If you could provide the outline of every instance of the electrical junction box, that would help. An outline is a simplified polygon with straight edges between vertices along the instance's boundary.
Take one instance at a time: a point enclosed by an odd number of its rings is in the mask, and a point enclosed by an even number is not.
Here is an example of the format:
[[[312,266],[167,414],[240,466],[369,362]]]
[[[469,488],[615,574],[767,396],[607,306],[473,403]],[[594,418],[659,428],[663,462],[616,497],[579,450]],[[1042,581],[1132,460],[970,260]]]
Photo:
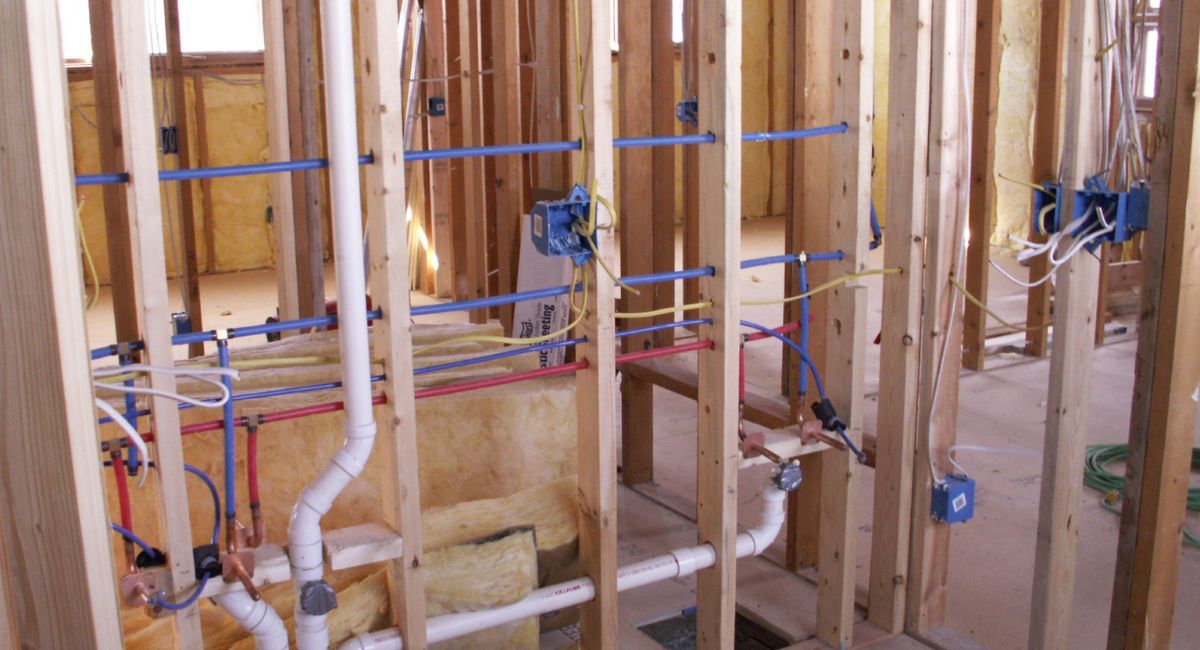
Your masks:
[[[531,214],[531,238],[538,252],[548,257],[570,257],[576,265],[584,265],[593,253],[584,237],[574,230],[576,224],[587,225],[590,207],[590,195],[581,185],[575,185],[566,199],[551,201],[542,201],[535,204]],[[593,233],[593,245],[597,242]]]
[[[428,113],[430,116],[437,117],[445,116],[447,111],[446,99],[442,97],[435,97],[428,97]]]
[[[1042,190],[1033,190],[1032,210],[1032,231],[1042,235],[1048,235],[1059,231],[1062,226],[1060,218],[1061,210],[1061,197],[1060,186],[1049,182],[1042,183]],[[1042,216],[1042,210],[1047,210],[1046,216]]]
[[[951,474],[945,477],[943,482],[933,487],[931,503],[931,514],[934,519],[950,524],[965,522],[973,517],[975,490],[975,481],[969,477]]]
[[[1110,233],[1095,240],[1086,247],[1092,252],[1103,243],[1122,243],[1130,240],[1136,232],[1145,230],[1148,224],[1150,192],[1145,183],[1139,183],[1125,192],[1111,191],[1101,179],[1093,177],[1088,179],[1084,190],[1075,192],[1076,197],[1073,218],[1079,219],[1090,210],[1093,210],[1086,227],[1095,228],[1101,224],[1099,211],[1103,212],[1104,221],[1114,226]]]

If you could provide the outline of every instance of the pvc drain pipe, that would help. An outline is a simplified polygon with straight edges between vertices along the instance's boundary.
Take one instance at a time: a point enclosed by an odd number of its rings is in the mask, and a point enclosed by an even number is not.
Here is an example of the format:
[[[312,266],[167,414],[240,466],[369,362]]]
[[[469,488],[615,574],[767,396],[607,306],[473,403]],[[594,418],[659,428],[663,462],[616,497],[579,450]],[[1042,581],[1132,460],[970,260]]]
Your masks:
[[[339,313],[338,324],[345,408],[345,442],[319,476],[301,491],[288,526],[289,555],[296,591],[296,642],[300,650],[328,650],[327,613],[337,606],[335,591],[323,578],[321,519],[341,491],[362,471],[370,455],[376,433],[371,392],[361,200],[359,181],[351,9],[349,0],[321,0],[321,8],[331,195],[333,207],[335,260]]]
[[[442,615],[427,620],[427,643],[433,644],[549,612],[586,603],[596,597],[592,579],[585,577],[536,590],[520,601],[512,604],[487,610]],[[669,553],[620,568],[617,573],[617,591],[621,592],[678,577],[688,576],[715,565],[716,555],[710,543],[674,550]],[[769,482],[762,494],[763,505],[762,518],[759,526],[736,536],[736,556],[740,558],[761,554],[775,540],[785,521],[786,492]],[[403,650],[403,640],[398,629],[391,628],[377,632],[361,634],[343,643],[338,650]]]
[[[289,646],[287,632],[283,622],[275,610],[263,600],[255,601],[246,591],[237,590],[214,597],[217,604],[234,618],[241,627],[254,636],[256,650],[288,650]]]

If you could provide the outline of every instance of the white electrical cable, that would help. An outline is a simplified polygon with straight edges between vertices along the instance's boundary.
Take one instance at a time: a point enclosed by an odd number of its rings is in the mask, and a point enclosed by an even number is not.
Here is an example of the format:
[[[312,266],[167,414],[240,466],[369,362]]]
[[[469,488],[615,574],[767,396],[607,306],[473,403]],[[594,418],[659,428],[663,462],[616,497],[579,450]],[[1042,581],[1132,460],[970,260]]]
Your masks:
[[[114,366],[93,370],[93,378],[144,372],[149,373],[153,372],[179,376],[214,386],[220,391],[221,397],[214,401],[193,398],[179,393],[166,391],[149,387],[130,386],[93,380],[96,388],[131,394],[157,396],[203,408],[217,408],[223,406],[231,397],[230,390],[219,381],[210,378],[210,376],[223,376],[239,379],[239,373],[236,369],[215,367],[168,368],[143,364],[132,364],[125,366]]]
[[[131,426],[127,420],[110,405],[102,399],[95,398],[95,406],[107,414],[125,433],[140,453],[140,463],[142,470],[137,484],[140,488],[144,483],[149,472],[148,467],[149,454],[147,445],[138,431]]]
[[[1001,447],[995,447],[966,444],[954,444],[947,451],[948,460],[958,471],[959,475],[966,477],[970,475],[965,468],[956,461],[955,456],[956,452],[961,451],[970,451],[986,453],[1002,454],[1026,456],[1041,456],[1041,451],[1035,449],[1014,447],[1015,448]]]

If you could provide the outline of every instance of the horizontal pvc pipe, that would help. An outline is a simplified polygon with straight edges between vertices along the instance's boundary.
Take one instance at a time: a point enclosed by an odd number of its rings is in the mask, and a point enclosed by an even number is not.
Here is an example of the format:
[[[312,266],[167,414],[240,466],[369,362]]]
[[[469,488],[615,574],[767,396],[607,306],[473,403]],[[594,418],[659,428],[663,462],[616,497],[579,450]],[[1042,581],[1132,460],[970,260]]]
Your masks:
[[[595,596],[595,584],[590,578],[584,577],[536,590],[518,602],[487,610],[446,614],[428,619],[426,623],[427,642],[432,644],[446,641],[502,625],[590,602]],[[622,592],[670,579],[686,577],[715,565],[717,557],[713,547],[708,543],[681,549],[619,568],[616,575],[616,591]],[[762,554],[777,537],[785,520],[786,493],[769,481],[762,494],[763,512],[759,526],[736,536],[735,555],[739,558]],[[374,633],[363,633],[341,644],[340,650],[404,650],[403,639],[398,629],[392,628]]]
[[[406,151],[403,160],[408,162],[507,155],[520,155],[581,150],[581,141],[574,140],[539,143],[528,143]],[[159,181],[179,181],[315,170],[328,167],[328,159],[306,159],[300,160],[201,168],[165,170],[159,172]],[[713,133],[702,134],[617,138],[613,140],[613,149],[704,144],[716,142]],[[848,128],[845,123],[799,130],[743,133],[743,142],[764,142],[793,140],[847,132]],[[128,173],[103,173],[76,176],[76,186],[129,183]],[[359,165],[373,164],[373,154],[369,153],[358,156]]]

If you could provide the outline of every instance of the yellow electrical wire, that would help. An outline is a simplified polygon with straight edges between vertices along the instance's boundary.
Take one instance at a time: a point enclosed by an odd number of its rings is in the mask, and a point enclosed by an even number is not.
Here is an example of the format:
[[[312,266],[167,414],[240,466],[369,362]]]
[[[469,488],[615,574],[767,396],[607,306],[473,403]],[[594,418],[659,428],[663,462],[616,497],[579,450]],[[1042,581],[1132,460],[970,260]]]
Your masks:
[[[956,277],[950,275],[949,280],[953,286],[959,289],[970,302],[978,307],[1004,326],[1016,331],[1027,332],[1037,331],[1045,328],[1051,325],[1050,321],[1037,326],[1028,327],[1015,325],[1005,320],[969,291]]]
[[[578,309],[578,315],[575,320],[560,330],[537,337],[526,338],[483,335],[470,335],[443,340],[422,347],[413,351],[413,356],[421,355],[431,350],[456,344],[473,342],[484,343],[495,343],[505,345],[526,345],[546,342],[567,334],[582,322],[587,312],[588,284],[585,277],[582,307]],[[577,281],[577,277],[573,276],[571,285],[572,291]],[[572,294],[570,301],[574,311],[574,299]]]
[[[713,303],[709,301],[700,302],[676,306],[667,307],[643,312],[618,312],[614,314],[614,318],[623,319],[651,318],[662,315],[711,307]]]
[[[576,233],[582,237],[592,251],[593,256],[608,276],[618,285],[624,289],[636,295],[640,295],[640,291],[627,284],[613,272],[605,260],[600,254],[593,240],[593,236],[597,228],[596,223],[596,204],[601,201],[614,217],[615,224],[616,214],[611,204],[595,192],[597,180],[593,179],[590,190],[593,200],[589,202],[589,215],[587,228],[583,230],[576,229]]]
[[[1015,184],[1027,186],[1035,190],[1051,195],[1054,194],[1042,186],[1032,182],[1019,179],[1012,178],[999,173],[995,175],[1001,179]]]
[[[857,278],[876,275],[886,275],[899,274],[902,270],[898,268],[884,268],[882,269],[873,269],[847,274],[821,284],[804,293],[780,299],[753,301],[743,301],[739,304],[745,306],[756,306],[785,304],[807,298]]]
[[[84,230],[82,219],[82,210],[84,202],[80,201],[77,206],[76,215],[80,241],[82,250],[89,274],[93,283],[93,294],[89,298],[85,309],[90,309],[98,300],[100,292],[100,283]]]

